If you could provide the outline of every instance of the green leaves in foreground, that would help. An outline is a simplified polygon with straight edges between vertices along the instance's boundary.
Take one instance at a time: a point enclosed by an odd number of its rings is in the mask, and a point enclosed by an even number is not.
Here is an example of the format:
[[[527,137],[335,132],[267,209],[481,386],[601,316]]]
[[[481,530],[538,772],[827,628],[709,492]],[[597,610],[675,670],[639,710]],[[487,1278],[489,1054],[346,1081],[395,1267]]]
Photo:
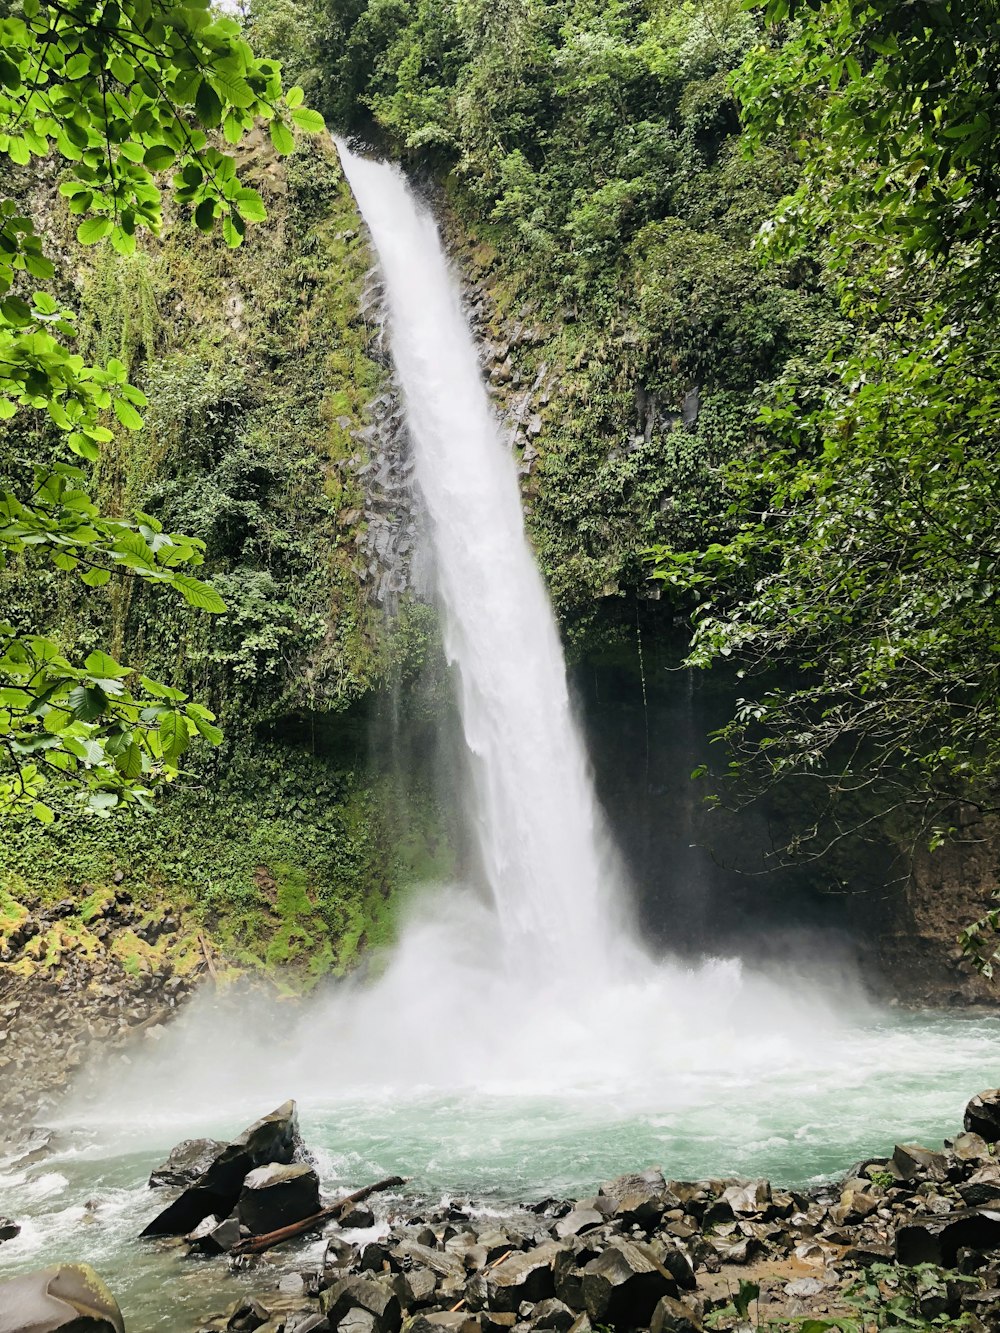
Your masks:
[[[207,0],[67,0],[59,5],[23,0],[18,14],[0,16],[0,154],[21,167],[54,151],[64,170],[59,187],[83,247],[109,242],[123,256],[135,252],[139,230],[160,231],[163,187],[201,232],[220,227],[227,246],[241,245],[248,224],[267,220],[260,193],[240,181],[235,157],[227,151],[260,122],[268,123],[272,145],[282,155],[294,151],[292,125],[309,134],[324,131],[322,117],[302,105],[302,89],[283,90],[278,62],[256,57],[234,18],[213,13]],[[140,513],[134,521],[103,518],[87,492],[85,475],[74,463],[50,462],[53,431],[67,452],[92,465],[119,431],[141,431],[146,400],[119,360],[91,367],[72,348],[75,330],[72,312],[42,287],[56,277],[31,220],[8,199],[0,202],[0,422],[24,413],[32,420],[20,438],[38,442],[40,457],[7,459],[16,475],[34,476],[30,493],[0,492],[0,562],[43,560],[95,589],[126,575],[169,586],[195,608],[216,614],[226,609],[216,589],[188,571],[203,560],[203,545]],[[0,629],[0,809],[28,805],[42,821],[54,817],[41,793],[54,778],[69,786],[97,813],[106,813],[123,799],[145,800],[156,781],[172,776],[194,736],[216,745],[221,737],[211,714],[169,687],[141,678],[139,697],[129,689],[130,671],[99,651],[73,667],[50,637],[18,633],[10,625]]]
[[[131,672],[104,652],[91,652],[82,665],[73,665],[50,639],[39,635],[18,636],[10,625],[0,625],[0,747],[7,761],[0,768],[0,813],[23,807],[44,823],[51,823],[57,814],[45,798],[47,785],[55,779],[60,799],[81,803],[97,815],[106,816],[123,801],[147,805],[155,783],[175,777],[191,741],[198,736],[215,746],[223,739],[210,710],[189,701],[180,691]]]

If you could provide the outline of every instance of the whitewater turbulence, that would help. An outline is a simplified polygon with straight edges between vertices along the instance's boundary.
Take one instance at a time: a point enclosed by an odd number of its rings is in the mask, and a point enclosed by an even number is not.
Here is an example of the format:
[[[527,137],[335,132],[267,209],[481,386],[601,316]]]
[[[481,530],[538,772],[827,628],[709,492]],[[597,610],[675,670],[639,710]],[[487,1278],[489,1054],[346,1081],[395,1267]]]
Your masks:
[[[606,956],[613,938],[613,860],[594,796],[583,745],[571,712],[564,661],[553,613],[525,535],[514,461],[504,444],[480,372],[476,350],[433,218],[417,201],[398,167],[360,157],[338,144],[343,167],[371,236],[383,275],[393,361],[404,402],[417,479],[429,518],[437,587],[443,610],[446,653],[458,672],[460,712],[467,746],[474,757],[474,830],[499,919],[500,943],[509,956],[533,963],[541,952],[549,965],[592,966]]]

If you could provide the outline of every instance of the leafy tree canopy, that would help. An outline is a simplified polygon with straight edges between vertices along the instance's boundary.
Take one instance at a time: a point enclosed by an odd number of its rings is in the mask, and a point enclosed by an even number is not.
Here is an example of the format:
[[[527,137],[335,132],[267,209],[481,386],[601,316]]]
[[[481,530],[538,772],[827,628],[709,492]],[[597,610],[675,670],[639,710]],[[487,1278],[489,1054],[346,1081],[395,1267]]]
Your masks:
[[[1000,139],[997,72],[1000,38],[996,7],[951,0],[895,5],[886,0],[810,0],[810,7],[769,0],[770,40],[751,52],[735,79],[752,146],[783,136],[802,162],[803,182],[761,234],[762,256],[820,254],[836,273],[850,332],[819,367],[791,366],[760,417],[773,447],[762,463],[728,471],[725,480],[737,535],[697,553],[657,550],[657,576],[699,594],[691,662],[735,661],[752,687],[723,735],[732,744],[736,774],[765,784],[791,773],[813,777],[828,792],[831,836],[839,836],[842,805],[875,816],[902,805],[920,813],[919,823],[946,836],[959,802],[990,809],[1000,771],[1000,623],[998,608],[1000,485],[1000,352],[994,320],[1000,273],[994,176]]]
[[[214,14],[203,0],[67,0],[61,4],[22,0],[20,11],[0,18],[0,151],[17,167],[54,157],[70,212],[80,217],[76,239],[85,246],[108,240],[121,254],[132,254],[141,228],[156,234],[163,225],[164,193],[197,228],[210,232],[218,223],[228,246],[240,245],[248,226],[267,217],[260,195],[241,182],[232,148],[257,122],[266,121],[274,148],[284,155],[294,150],[293,126],[316,134],[325,127],[319,114],[303,106],[302,89],[283,90],[279,64],[254,55],[234,18]],[[126,575],[171,587],[191,605],[216,614],[226,609],[217,591],[190,571],[203,561],[201,541],[163,530],[152,516],[106,517],[87,494],[87,469],[117,429],[140,430],[145,399],[117,360],[92,367],[73,351],[74,317],[51,290],[56,273],[32,220],[8,198],[0,203],[0,410],[10,471],[24,479],[20,489],[0,492],[0,561],[46,561],[95,588]],[[0,624],[0,810],[27,805],[42,821],[54,818],[45,796],[48,783],[74,787],[92,811],[104,814],[122,800],[145,801],[156,782],[174,775],[192,738],[217,744],[222,737],[210,712],[174,689],[137,674],[97,649],[80,665],[67,661],[54,640]]]

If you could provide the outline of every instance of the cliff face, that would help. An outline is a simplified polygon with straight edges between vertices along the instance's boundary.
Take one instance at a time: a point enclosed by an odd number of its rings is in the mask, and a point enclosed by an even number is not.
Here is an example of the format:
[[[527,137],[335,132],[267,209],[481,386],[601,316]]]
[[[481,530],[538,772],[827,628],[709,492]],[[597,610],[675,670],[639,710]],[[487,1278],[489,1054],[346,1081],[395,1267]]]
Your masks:
[[[4,591],[24,622],[58,626],[70,649],[107,641],[129,661],[208,700],[227,731],[227,747],[165,797],[159,815],[86,822],[66,811],[53,829],[12,829],[0,869],[3,886],[21,896],[88,889],[123,877],[134,890],[183,893],[238,960],[318,974],[352,966],[362,951],[391,937],[396,904],[411,881],[450,874],[460,854],[450,689],[419,560],[419,504],[378,313],[379,291],[363,229],[331,149],[305,148],[285,165],[254,139],[244,164],[272,215],[236,254],[178,229],[128,261],[109,254],[87,262],[64,236],[49,198],[41,206],[83,313],[84,350],[96,358],[119,355],[153,401],[144,433],[116,438],[94,480],[107,509],[145,509],[206,540],[208,568],[231,608],[224,618],[200,617],[126,583],[84,600],[7,573]],[[718,466],[734,449],[747,447],[752,391],[734,416],[735,386],[711,379],[652,385],[641,371],[627,314],[603,323],[581,304],[553,305],[524,273],[501,260],[473,215],[437,189],[436,208],[467,287],[469,313],[482,345],[482,363],[521,476],[527,525],[559,614],[600,791],[624,846],[650,936],[682,951],[729,947],[771,957],[808,939],[854,935],[890,990],[913,1002],[971,1002],[993,994],[956,954],[955,937],[997,886],[996,858],[984,844],[917,854],[907,879],[887,854],[869,857],[863,875],[798,867],[762,877],[775,811],[764,804],[738,816],[708,815],[689,771],[707,757],[707,734],[723,720],[735,687],[679,674],[685,615],[647,582],[643,551],[654,540],[691,538],[719,513]]]

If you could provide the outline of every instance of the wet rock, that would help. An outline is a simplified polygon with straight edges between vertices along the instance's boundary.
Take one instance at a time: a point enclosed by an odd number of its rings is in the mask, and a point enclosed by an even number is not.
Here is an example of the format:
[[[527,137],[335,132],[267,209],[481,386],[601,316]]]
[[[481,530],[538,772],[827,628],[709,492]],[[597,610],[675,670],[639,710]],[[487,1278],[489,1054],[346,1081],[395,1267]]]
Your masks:
[[[399,1299],[390,1280],[382,1277],[358,1276],[343,1278],[320,1296],[320,1309],[329,1319],[331,1325],[343,1329],[349,1313],[359,1311],[370,1317],[374,1333],[399,1333],[402,1322],[402,1311]]]
[[[912,1217],[896,1229],[895,1238],[895,1255],[898,1262],[907,1266],[929,1263],[948,1268],[954,1267],[959,1249],[967,1247],[976,1251],[989,1250],[1000,1247],[1000,1211],[983,1208],[970,1208],[949,1213],[942,1216]]]
[[[996,1201],[1000,1199],[1000,1163],[988,1162],[975,1171],[964,1184],[958,1185],[958,1192],[964,1203],[970,1207],[988,1204],[997,1207]]]
[[[0,1216],[0,1242],[12,1239],[19,1235],[21,1229],[19,1225],[11,1219]]]
[[[240,1224],[235,1215],[221,1221],[212,1215],[202,1221],[185,1239],[192,1247],[202,1252],[211,1254],[228,1253],[240,1238]]]
[[[331,1326],[326,1316],[319,1312],[313,1311],[301,1311],[290,1316],[286,1322],[285,1333],[329,1333]]]
[[[487,1291],[490,1309],[500,1311],[516,1311],[523,1301],[538,1302],[556,1295],[553,1270],[553,1264],[561,1247],[551,1242],[525,1252],[516,1252],[499,1262],[487,1275]]]
[[[224,1141],[206,1138],[183,1140],[172,1149],[166,1161],[151,1173],[148,1184],[152,1187],[168,1186],[185,1187],[191,1185],[203,1174],[227,1145]]]
[[[964,1126],[967,1131],[978,1134],[988,1145],[1000,1141],[1000,1089],[986,1090],[972,1098],[966,1108],[964,1116]]]
[[[650,1322],[650,1333],[701,1333],[703,1325],[701,1309],[693,1303],[670,1296],[663,1296],[657,1303]]]
[[[758,1179],[745,1185],[731,1185],[723,1191],[722,1199],[732,1210],[733,1214],[740,1216],[764,1213],[771,1201],[771,1189],[769,1180]]]
[[[292,1161],[298,1139],[297,1111],[294,1101],[288,1101],[272,1113],[255,1122],[217,1154],[202,1175],[140,1232],[142,1237],[152,1237],[189,1234],[207,1216],[227,1217],[237,1205],[245,1177],[256,1168],[274,1163],[286,1164]]]
[[[600,1187],[600,1195],[617,1200],[612,1214],[626,1225],[637,1224],[647,1229],[654,1228],[668,1207],[674,1207],[678,1200],[669,1195],[664,1178],[658,1170],[651,1169],[640,1173],[624,1175]]]
[[[268,1322],[270,1315],[269,1311],[256,1299],[241,1299],[232,1307],[226,1324],[229,1333],[254,1333]]]
[[[568,1306],[557,1298],[553,1297],[540,1301],[535,1305],[531,1314],[531,1322],[537,1330],[554,1330],[554,1333],[567,1333],[576,1320],[576,1313]]]
[[[62,1328],[77,1333],[124,1333],[124,1324],[120,1309],[113,1295],[95,1271],[89,1265],[57,1265],[0,1283],[0,1333],[54,1333]]]
[[[253,1235],[263,1234],[311,1217],[320,1211],[319,1179],[314,1169],[303,1163],[282,1164],[272,1163],[253,1169],[245,1177],[239,1199],[238,1210],[239,1222]]]
[[[678,1296],[677,1282],[660,1264],[656,1263],[644,1248],[626,1241],[617,1241],[584,1267],[582,1287],[585,1310],[592,1322],[629,1328],[646,1327],[649,1323],[654,1309],[662,1296]]]
[[[943,1182],[947,1177],[947,1160],[944,1154],[930,1150],[918,1145],[896,1145],[888,1168],[902,1181],[910,1181],[921,1179]]]
[[[375,1219],[373,1212],[367,1207],[356,1205],[340,1217],[339,1222],[342,1229],[367,1229],[373,1227]]]
[[[599,1226],[605,1221],[604,1215],[595,1208],[584,1208],[577,1206],[562,1218],[556,1222],[553,1228],[553,1233],[557,1238],[561,1239],[580,1234]]]

